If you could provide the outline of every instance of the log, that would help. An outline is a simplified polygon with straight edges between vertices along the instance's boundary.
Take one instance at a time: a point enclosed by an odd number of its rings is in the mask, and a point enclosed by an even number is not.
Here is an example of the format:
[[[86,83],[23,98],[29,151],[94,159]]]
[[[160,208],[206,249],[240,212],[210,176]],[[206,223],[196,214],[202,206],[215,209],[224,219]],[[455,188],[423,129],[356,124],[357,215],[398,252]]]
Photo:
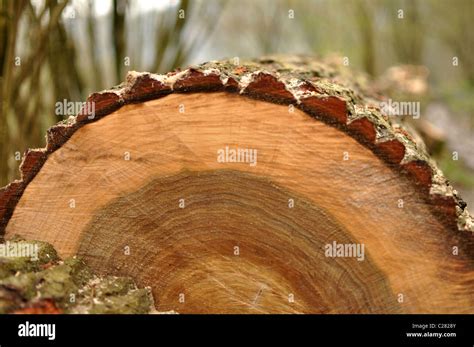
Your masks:
[[[48,130],[46,148],[26,151],[21,168],[21,178],[0,191],[1,232],[7,240],[15,235],[51,243],[62,257],[77,255],[98,274],[132,277],[139,286],[151,286],[156,310],[183,313],[474,313],[474,224],[463,202],[417,140],[408,131],[381,113],[378,93],[362,75],[313,57],[264,57],[235,66],[234,61],[214,61],[161,75],[131,72],[124,83],[112,89],[93,94],[87,99],[96,109],[84,108],[78,115]]]

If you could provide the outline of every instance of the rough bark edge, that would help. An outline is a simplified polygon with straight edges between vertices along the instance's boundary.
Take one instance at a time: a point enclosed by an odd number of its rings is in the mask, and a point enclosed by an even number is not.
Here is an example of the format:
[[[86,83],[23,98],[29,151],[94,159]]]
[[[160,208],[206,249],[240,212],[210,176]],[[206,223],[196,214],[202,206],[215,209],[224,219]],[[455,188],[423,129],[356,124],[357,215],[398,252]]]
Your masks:
[[[174,92],[182,93],[223,91],[280,104],[293,105],[311,116],[345,132],[370,149],[390,166],[410,175],[432,206],[435,215],[447,225],[460,231],[474,232],[474,223],[466,208],[466,204],[458,195],[427,153],[423,143],[405,128],[392,122],[381,112],[379,96],[371,89],[364,76],[340,67],[330,61],[323,62],[307,56],[273,56],[250,61],[242,64],[229,60],[208,62],[182,70],[177,70],[164,75],[148,73],[129,72],[124,83],[111,89],[91,94],[86,101],[95,103],[95,114],[91,114],[86,106],[78,115],[51,127],[47,133],[47,143],[46,148],[27,150],[20,166],[21,178],[0,189],[0,236],[4,235],[5,229],[17,203],[29,183],[41,168],[48,156],[59,148],[82,126],[93,122],[111,113],[124,105],[156,99]]]

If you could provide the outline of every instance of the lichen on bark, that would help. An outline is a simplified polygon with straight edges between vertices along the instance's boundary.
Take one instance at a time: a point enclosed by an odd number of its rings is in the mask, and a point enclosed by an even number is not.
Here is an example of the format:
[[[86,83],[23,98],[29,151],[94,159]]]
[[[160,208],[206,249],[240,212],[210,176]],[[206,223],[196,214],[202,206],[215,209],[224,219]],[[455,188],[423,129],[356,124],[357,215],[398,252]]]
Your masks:
[[[24,245],[31,245],[38,252],[33,256],[14,256],[10,254],[0,256],[0,313],[93,313],[98,314],[121,313],[129,314],[148,313],[155,313],[153,299],[149,288],[138,288],[130,277],[100,276],[95,274],[78,258],[72,257],[61,260],[52,246],[48,243],[37,241],[29,241],[16,237],[5,242],[0,245],[4,250],[7,246],[12,250]]]

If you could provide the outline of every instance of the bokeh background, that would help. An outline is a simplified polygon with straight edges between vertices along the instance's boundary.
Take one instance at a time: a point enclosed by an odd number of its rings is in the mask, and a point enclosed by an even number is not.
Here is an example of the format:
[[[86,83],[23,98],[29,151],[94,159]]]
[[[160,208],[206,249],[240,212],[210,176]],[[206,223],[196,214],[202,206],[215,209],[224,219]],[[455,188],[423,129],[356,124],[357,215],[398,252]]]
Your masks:
[[[330,55],[371,76],[388,96],[400,101],[414,100],[421,102],[421,117],[417,120],[408,120],[424,137],[429,149],[445,173],[467,202],[471,211],[474,203],[474,61],[474,0],[182,0],[0,0],[0,187],[18,177],[18,167],[25,149],[45,146],[45,130],[65,117],[55,114],[55,103],[62,100],[85,101],[89,93],[110,87],[121,82],[129,70],[165,73],[179,67],[211,60],[236,57],[245,58],[277,53]]]

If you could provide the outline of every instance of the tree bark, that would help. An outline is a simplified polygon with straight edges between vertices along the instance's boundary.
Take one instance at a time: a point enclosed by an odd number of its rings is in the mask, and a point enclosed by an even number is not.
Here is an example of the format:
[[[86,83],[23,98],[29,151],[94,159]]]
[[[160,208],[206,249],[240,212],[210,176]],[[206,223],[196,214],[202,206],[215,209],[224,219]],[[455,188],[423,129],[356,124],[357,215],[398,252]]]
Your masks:
[[[162,75],[130,72],[125,83],[112,89],[91,95],[87,101],[95,103],[95,115],[84,109],[78,116],[48,130],[47,148],[27,151],[21,167],[22,177],[0,191],[1,231],[7,239],[15,235],[51,243],[62,257],[77,255],[99,274],[130,276],[141,286],[151,286],[157,311],[185,313],[233,312],[274,313],[413,313],[474,312],[474,278],[473,223],[462,201],[413,135],[379,111],[380,98],[367,79],[335,64],[306,57],[267,57],[236,66],[234,61],[210,62]]]

